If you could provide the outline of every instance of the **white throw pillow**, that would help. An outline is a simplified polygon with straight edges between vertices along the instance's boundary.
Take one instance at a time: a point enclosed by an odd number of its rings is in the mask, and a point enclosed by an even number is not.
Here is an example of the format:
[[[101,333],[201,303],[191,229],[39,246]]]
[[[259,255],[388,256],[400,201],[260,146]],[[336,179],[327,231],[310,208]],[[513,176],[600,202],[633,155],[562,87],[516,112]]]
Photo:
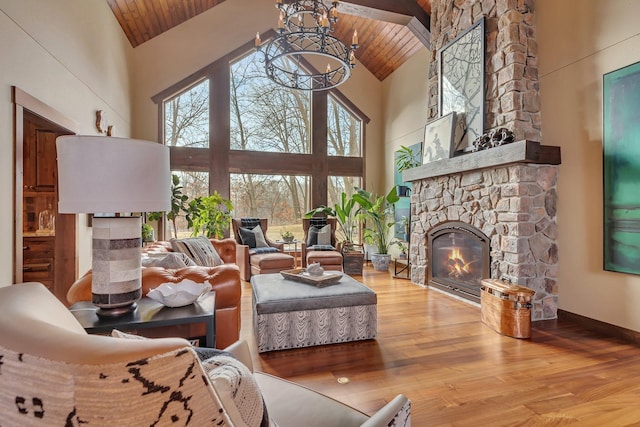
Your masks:
[[[266,241],[265,237],[260,225],[258,225],[252,229],[253,232],[255,237],[256,246],[254,247],[258,248],[265,247],[269,247],[269,246]]]
[[[328,224],[324,226],[318,231],[317,240],[317,244],[320,245],[331,245],[331,226],[332,225]]]
[[[250,370],[238,360],[231,356],[223,355],[217,355],[203,361],[201,363],[222,403],[227,413],[232,420],[235,426],[245,426],[249,427],[269,425],[269,420],[260,390],[254,377]]]

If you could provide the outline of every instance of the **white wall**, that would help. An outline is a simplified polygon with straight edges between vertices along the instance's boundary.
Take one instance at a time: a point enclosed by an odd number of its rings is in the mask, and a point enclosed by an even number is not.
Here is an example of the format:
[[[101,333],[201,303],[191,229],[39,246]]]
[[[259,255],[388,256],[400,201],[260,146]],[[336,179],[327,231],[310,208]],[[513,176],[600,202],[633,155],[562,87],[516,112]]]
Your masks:
[[[130,129],[130,85],[128,58],[132,49],[105,1],[67,0],[46,1],[38,0],[0,0],[0,103],[0,286],[12,283],[14,266],[13,252],[14,242],[14,129],[11,87],[16,86],[61,113],[76,124],[75,132],[85,134],[95,134],[95,110],[105,110],[118,135],[128,136]],[[79,228],[79,269],[83,272],[90,268],[90,244],[84,221]]]
[[[384,189],[388,190],[394,183],[394,152],[398,150],[401,145],[408,146],[423,142],[424,138],[424,127],[427,121],[428,104],[427,100],[428,88],[428,73],[430,61],[430,51],[424,46],[412,57],[392,74],[383,81],[384,135],[384,164],[385,174]]]
[[[637,18],[640,14],[640,2],[633,0],[537,0],[536,5],[543,145],[561,145],[562,161],[559,171],[558,197],[559,253],[559,305],[561,309],[640,332],[640,276],[603,271],[602,116],[602,82],[604,74],[640,60],[640,28]]]

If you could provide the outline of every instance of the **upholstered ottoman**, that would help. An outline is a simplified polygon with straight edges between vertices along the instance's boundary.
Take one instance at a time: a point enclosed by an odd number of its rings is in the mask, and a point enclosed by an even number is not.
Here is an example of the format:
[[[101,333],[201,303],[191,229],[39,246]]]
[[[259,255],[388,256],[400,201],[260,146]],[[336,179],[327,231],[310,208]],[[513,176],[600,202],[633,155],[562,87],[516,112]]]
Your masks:
[[[377,336],[377,295],[372,290],[348,276],[344,275],[338,284],[327,286],[322,288],[286,279],[279,274],[253,275],[251,279],[252,291],[253,319],[259,352],[312,346],[361,340],[372,339]]]
[[[326,270],[342,271],[342,267],[343,257],[341,253],[337,251],[315,250],[308,249],[306,257],[306,266],[310,265],[314,263],[318,263]]]
[[[290,255],[280,252],[256,254],[250,256],[251,275],[275,273],[281,271],[295,268],[295,259]]]

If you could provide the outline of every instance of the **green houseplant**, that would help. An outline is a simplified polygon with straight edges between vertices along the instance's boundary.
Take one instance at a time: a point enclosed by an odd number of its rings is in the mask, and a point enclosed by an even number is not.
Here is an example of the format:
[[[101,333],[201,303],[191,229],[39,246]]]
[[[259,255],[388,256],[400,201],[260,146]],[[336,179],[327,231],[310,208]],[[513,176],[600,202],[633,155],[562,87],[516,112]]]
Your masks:
[[[323,205],[312,210],[306,213],[305,217],[309,218],[315,215],[320,214],[335,217],[338,225],[338,230],[341,240],[340,244],[343,257],[343,271],[347,274],[360,274],[361,276],[364,262],[364,253],[355,249],[354,242],[354,238],[358,228],[358,222],[360,218],[357,214],[356,203],[352,196],[351,198],[343,191],[340,198],[340,203],[336,203],[333,207]]]
[[[397,171],[400,173],[405,170],[417,167],[422,164],[419,153],[414,152],[412,148],[402,145],[401,144],[401,148],[397,151],[396,164]],[[402,185],[397,185],[397,192],[398,196],[406,196],[408,191],[409,191],[409,187]]]
[[[287,243],[292,243],[295,238],[295,237],[292,232],[284,228],[281,233],[282,240]]]
[[[172,224],[174,237],[177,237],[177,231],[176,220],[181,212],[187,213],[187,204],[188,196],[182,193],[183,188],[180,184],[180,178],[177,174],[172,174],[171,195],[171,210],[165,213],[167,218]],[[148,214],[148,220],[155,221],[161,219],[164,212],[154,212]]]
[[[356,233],[358,219],[356,216],[356,203],[353,197],[349,197],[345,192],[341,193],[340,203],[336,203],[333,207],[322,205],[309,211],[304,215],[307,219],[319,214],[335,217],[338,225],[338,231],[342,239],[341,244],[345,250],[351,250],[353,246],[355,233]]]
[[[153,242],[155,239],[155,235],[153,227],[149,224],[145,223],[142,223],[141,228],[141,233],[142,241],[145,242]]]
[[[380,196],[374,193],[368,192],[363,189],[359,189],[354,193],[353,198],[359,206],[358,212],[367,220],[366,234],[372,239],[376,247],[376,251],[371,255],[374,266],[377,270],[385,270],[389,268],[390,256],[388,253],[390,243],[389,239],[390,231],[395,223],[393,220],[394,204],[400,199],[394,187],[384,196]]]
[[[193,229],[192,236],[196,236],[201,233],[210,238],[223,238],[226,231],[227,231],[232,219],[231,213],[233,209],[233,205],[231,201],[222,197],[218,191],[214,191],[213,195],[197,197],[191,200],[186,209],[186,218],[188,227]]]

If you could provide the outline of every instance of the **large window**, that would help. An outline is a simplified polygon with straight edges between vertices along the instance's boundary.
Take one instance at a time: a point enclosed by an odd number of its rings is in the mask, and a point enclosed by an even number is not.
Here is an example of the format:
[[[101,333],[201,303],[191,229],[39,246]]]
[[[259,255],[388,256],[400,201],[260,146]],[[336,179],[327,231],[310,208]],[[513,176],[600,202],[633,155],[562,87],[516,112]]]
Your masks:
[[[251,42],[152,97],[161,108],[161,138],[171,149],[171,169],[182,173],[184,192],[191,198],[217,191],[234,203],[233,217],[266,217],[269,221],[270,237],[279,239],[279,232],[285,227],[301,238],[301,219],[305,212],[313,207],[333,202],[341,191],[348,191],[364,180],[364,125],[369,119],[338,90],[313,92],[291,90],[275,85],[265,77],[264,65],[254,51]],[[292,62],[291,67],[303,66]]]
[[[196,147],[205,148],[209,146],[209,79],[203,81],[198,83],[176,96],[164,102],[164,139],[165,145],[172,147]]]
[[[269,219],[268,237],[275,241],[281,238],[281,232],[285,229],[292,232],[298,238],[303,238],[301,223],[300,219],[309,208],[309,191],[310,176],[267,175],[245,174],[231,174],[231,200],[234,205],[234,216],[239,217],[256,217]]]
[[[310,153],[311,92],[290,90],[277,85],[265,77],[264,66],[259,53],[252,53],[231,64],[230,95],[231,149],[295,153]]]
[[[181,190],[183,194],[189,195],[190,198],[205,196],[209,195],[209,173],[205,172],[184,171],[172,170],[172,174],[179,176],[179,184],[182,188]],[[176,218],[175,224],[176,228],[174,231],[172,222],[168,225],[172,228],[170,235],[179,238],[190,236],[191,232],[187,226],[187,220],[181,215]]]
[[[361,133],[361,125],[362,121],[341,104],[334,96],[328,96],[327,128],[328,148],[328,154],[332,156],[345,156],[358,157],[362,156],[361,144],[362,140]]]

